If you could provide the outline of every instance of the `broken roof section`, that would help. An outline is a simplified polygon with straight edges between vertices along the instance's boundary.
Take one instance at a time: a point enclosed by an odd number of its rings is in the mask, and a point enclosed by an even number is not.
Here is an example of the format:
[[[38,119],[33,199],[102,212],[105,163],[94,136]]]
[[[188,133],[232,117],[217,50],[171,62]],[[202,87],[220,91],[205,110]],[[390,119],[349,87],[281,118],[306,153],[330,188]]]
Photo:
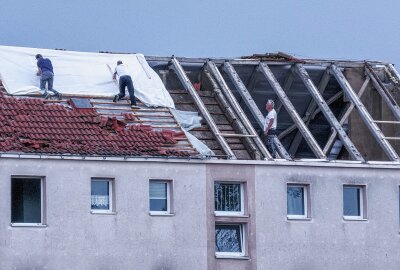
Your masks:
[[[168,110],[154,109],[135,114],[135,111],[131,111],[128,103],[112,107],[107,107],[108,101],[96,100],[78,99],[55,101],[50,101],[32,97],[18,98],[6,96],[0,91],[0,152],[55,154],[68,154],[86,156],[187,156],[198,154],[191,146],[183,132],[159,127],[154,129],[149,123],[151,118],[156,119],[162,117],[174,119]],[[88,103],[94,107],[77,108],[76,103]],[[168,124],[179,126],[172,120],[167,123],[163,121],[164,126]],[[67,103],[72,104],[72,109]]]
[[[263,120],[266,114],[264,107],[267,99],[274,99],[278,115],[277,142],[280,157],[290,160],[304,158],[327,160],[353,160],[361,162],[377,160],[399,161],[399,129],[400,119],[398,111],[399,75],[391,64],[379,62],[320,60],[299,59],[281,54],[268,54],[236,59],[211,59],[146,57],[151,66],[157,71],[170,91],[183,91],[189,96],[187,102],[192,101],[190,109],[198,108],[205,120],[204,129],[213,134],[213,139],[201,138],[217,153],[244,160],[247,153],[251,158],[269,157],[258,143],[258,139],[265,140],[262,133]],[[203,97],[205,94],[215,99],[222,111],[218,110]],[[238,141],[231,142],[233,138],[239,140],[247,151],[237,150]],[[234,132],[224,132],[224,126],[229,122]],[[187,107],[179,104],[179,97],[172,95],[178,108]],[[201,137],[203,132],[195,130],[193,134]],[[247,121],[251,122],[251,127],[247,126]]]
[[[164,86],[171,96],[177,109],[185,111],[197,111],[203,116],[202,125],[191,130],[192,134],[211,149],[215,153],[214,157],[226,159],[272,159],[265,147],[262,129],[265,114],[265,103],[267,99],[275,100],[275,108],[278,113],[277,142],[279,157],[287,160],[306,159],[333,160],[352,160],[361,162],[378,160],[399,162],[399,130],[400,116],[398,106],[400,77],[391,64],[379,62],[322,60],[308,59],[298,59],[285,54],[276,54],[255,55],[238,59],[210,59],[167,57],[145,57],[152,69],[159,75]],[[98,105],[96,99],[91,99],[97,113],[124,121],[129,121],[123,114],[132,110],[128,107],[123,109],[119,108],[120,104],[114,104],[104,96]],[[135,124],[148,123],[156,130],[161,127],[157,122],[170,117],[171,125],[161,124],[164,128],[171,127],[174,132],[183,132],[172,113],[156,116],[153,108],[146,108],[153,115],[148,118],[133,119]],[[198,154],[185,136],[175,141],[188,149],[190,157]],[[145,110],[140,110],[140,114],[145,115]],[[160,111],[168,109],[159,108]]]

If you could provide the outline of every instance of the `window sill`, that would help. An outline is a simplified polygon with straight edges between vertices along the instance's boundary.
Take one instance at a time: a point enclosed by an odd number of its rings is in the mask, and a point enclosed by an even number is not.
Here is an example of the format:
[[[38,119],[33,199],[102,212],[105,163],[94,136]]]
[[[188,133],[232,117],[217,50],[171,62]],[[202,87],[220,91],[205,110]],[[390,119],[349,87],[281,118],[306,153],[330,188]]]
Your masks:
[[[228,217],[243,218],[249,218],[249,215],[239,214],[223,214],[214,212],[214,216],[217,217]]]
[[[311,221],[312,219],[313,218],[307,217],[291,217],[287,216],[287,221]]]
[[[91,214],[96,215],[115,215],[118,213],[116,212],[103,212],[91,211],[90,210]]]
[[[40,224],[26,223],[10,223],[10,226],[13,227],[30,227],[45,228],[48,226],[44,224]]]
[[[343,220],[346,221],[367,221],[369,220],[365,218],[361,218],[353,217],[355,218],[351,217],[343,217]]]
[[[249,260],[250,258],[249,256],[245,256],[237,255],[239,256],[229,255],[217,255],[216,253],[215,258],[220,259],[226,259],[243,260]]]
[[[166,216],[168,217],[175,216],[175,213],[170,213],[154,212],[149,212],[149,215],[152,216]]]

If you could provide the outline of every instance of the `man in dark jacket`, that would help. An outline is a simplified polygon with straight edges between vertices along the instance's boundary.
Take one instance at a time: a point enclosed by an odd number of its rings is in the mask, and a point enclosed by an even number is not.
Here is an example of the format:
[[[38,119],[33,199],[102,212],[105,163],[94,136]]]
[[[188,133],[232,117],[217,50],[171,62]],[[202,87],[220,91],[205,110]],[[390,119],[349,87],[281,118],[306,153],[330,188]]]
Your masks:
[[[57,91],[53,89],[53,85],[54,77],[53,67],[51,61],[47,58],[43,58],[42,54],[37,54],[36,57],[38,70],[37,72],[37,76],[40,76],[40,89],[44,91],[44,93],[43,97],[47,100],[50,96],[50,93],[46,92],[49,91],[53,92],[55,96],[59,99],[63,98],[62,97],[61,94]],[[46,88],[46,82],[47,84],[47,91]]]

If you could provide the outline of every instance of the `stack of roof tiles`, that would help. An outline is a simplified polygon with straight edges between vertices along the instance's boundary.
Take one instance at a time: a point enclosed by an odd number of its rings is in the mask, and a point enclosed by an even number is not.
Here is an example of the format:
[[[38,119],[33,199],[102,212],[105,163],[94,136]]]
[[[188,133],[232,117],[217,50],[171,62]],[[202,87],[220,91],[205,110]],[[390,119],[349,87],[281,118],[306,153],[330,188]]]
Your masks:
[[[93,109],[78,110],[69,108],[63,105],[47,104],[42,99],[34,98],[17,98],[5,96],[0,91],[0,152],[13,152],[59,154],[114,156],[160,156],[164,155],[173,156],[184,156],[188,154],[184,151],[170,150],[165,148],[173,146],[177,143],[176,138],[184,136],[184,134],[168,130],[154,131],[151,126],[139,125],[128,125],[123,121],[101,115]],[[133,115],[125,115],[126,120]]]

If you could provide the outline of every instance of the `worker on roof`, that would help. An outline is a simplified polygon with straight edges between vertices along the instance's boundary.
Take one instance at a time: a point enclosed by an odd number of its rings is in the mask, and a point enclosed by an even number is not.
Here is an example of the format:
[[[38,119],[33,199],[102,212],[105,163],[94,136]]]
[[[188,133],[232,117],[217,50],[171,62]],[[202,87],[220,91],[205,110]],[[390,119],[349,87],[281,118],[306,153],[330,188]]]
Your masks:
[[[47,58],[43,58],[42,54],[37,54],[36,57],[38,70],[36,75],[41,77],[40,78],[40,89],[44,92],[43,96],[46,100],[47,99],[52,95],[46,91],[53,92],[55,96],[59,99],[61,99],[62,95],[57,91],[53,89],[54,74],[53,69],[52,62]],[[46,82],[47,83],[47,91],[46,89]]]
[[[136,102],[134,94],[134,89],[132,80],[131,76],[130,76],[126,65],[120,60],[119,60],[116,67],[113,75],[113,79],[116,80],[117,74],[119,78],[119,94],[115,95],[113,101],[114,102],[116,102],[121,99],[125,96],[125,89],[127,86],[129,94],[131,102],[131,107],[136,109],[140,108],[136,105]]]
[[[276,135],[277,119],[277,114],[274,108],[274,101],[272,100],[268,100],[265,107],[268,113],[265,119],[264,126],[264,135],[265,135],[267,139],[266,146],[268,151],[269,151],[273,158],[276,158],[276,149],[274,140]]]

